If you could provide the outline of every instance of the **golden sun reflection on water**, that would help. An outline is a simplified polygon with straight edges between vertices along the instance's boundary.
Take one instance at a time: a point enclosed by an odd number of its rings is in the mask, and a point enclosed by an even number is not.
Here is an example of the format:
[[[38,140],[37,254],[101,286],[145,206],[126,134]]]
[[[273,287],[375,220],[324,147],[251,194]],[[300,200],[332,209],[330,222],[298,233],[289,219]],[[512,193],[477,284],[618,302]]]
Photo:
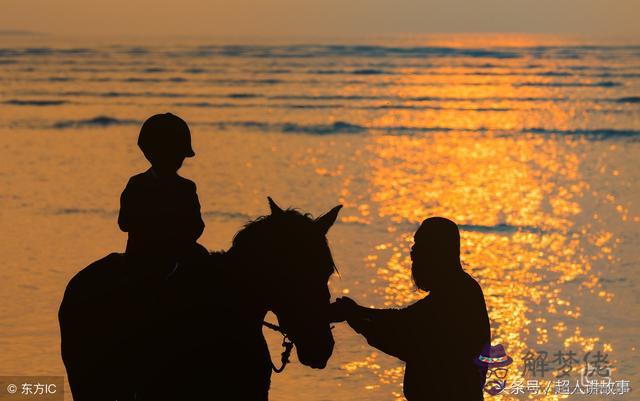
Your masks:
[[[583,312],[579,305],[571,304],[569,290],[584,291],[597,298],[598,277],[590,274],[592,255],[588,256],[583,249],[584,241],[589,241],[602,249],[611,239],[611,233],[598,232],[590,236],[586,227],[576,232],[571,218],[581,212],[578,199],[588,187],[579,174],[580,157],[574,151],[571,143],[539,136],[503,137],[492,135],[461,134],[447,135],[434,134],[420,137],[381,135],[370,140],[370,150],[375,156],[371,162],[372,199],[377,203],[379,217],[388,219],[390,226],[411,224],[414,228],[426,217],[438,215],[454,219],[461,228],[462,261],[465,269],[482,285],[491,321],[493,345],[502,343],[514,360],[506,380],[508,384],[523,376],[522,358],[528,351],[549,350],[549,355],[558,350],[571,350],[582,353],[593,350],[600,337],[584,335],[579,319]],[[410,260],[408,255],[413,233],[398,231],[396,241],[378,245],[365,261],[386,285],[382,288],[385,307],[400,307],[426,295],[415,290],[410,277]],[[383,370],[376,362],[376,353],[372,352],[370,358],[343,366],[345,370],[369,369],[376,373],[381,383],[402,383],[402,368]],[[549,394],[536,399],[555,400],[566,396]],[[514,397],[504,392],[491,399],[510,400]],[[605,350],[612,350],[610,344],[605,344]],[[402,400],[400,391],[395,397]],[[576,373],[581,366],[573,366]],[[547,381],[554,377],[547,373]]]
[[[149,167],[134,143],[142,119],[157,112],[174,111],[191,125],[197,157],[188,161],[180,173],[196,182],[207,228],[201,240],[210,249],[228,249],[233,234],[247,221],[267,212],[265,197],[317,214],[339,202],[345,206],[329,239],[339,271],[330,282],[333,296],[348,294],[360,303],[376,307],[401,307],[424,296],[411,283],[408,252],[417,223],[434,214],[449,217],[461,225],[464,268],[482,284],[492,324],[493,344],[503,343],[515,362],[510,368],[509,384],[523,375],[523,355],[531,350],[607,351],[621,379],[640,380],[637,336],[638,230],[638,160],[640,131],[638,54],[636,45],[608,47],[559,37],[520,35],[448,35],[386,39],[372,46],[334,46],[216,47],[207,39],[161,44],[127,42],[117,45],[51,40],[38,36],[27,48],[18,43],[6,43],[0,64],[7,87],[0,101],[0,145],[4,150],[0,171],[3,249],[7,262],[0,268],[3,330],[0,339],[0,372],[65,374],[59,354],[59,333],[56,312],[67,281],[83,266],[109,252],[121,250],[126,237],[117,227],[118,199],[128,177]],[[377,400],[402,399],[402,363],[370,347],[345,324],[335,324],[336,349],[325,371],[310,371],[294,359],[284,375],[273,375],[271,395],[274,400]],[[273,360],[280,352],[281,338],[273,335]],[[487,399],[512,399],[507,395]]]

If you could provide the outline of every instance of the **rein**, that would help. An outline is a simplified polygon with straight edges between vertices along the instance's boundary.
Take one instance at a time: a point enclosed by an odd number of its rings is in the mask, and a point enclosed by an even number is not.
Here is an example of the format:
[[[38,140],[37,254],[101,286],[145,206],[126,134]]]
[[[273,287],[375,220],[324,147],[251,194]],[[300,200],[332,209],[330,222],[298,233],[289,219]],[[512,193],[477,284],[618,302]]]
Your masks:
[[[281,373],[285,369],[286,365],[290,362],[289,358],[294,345],[293,341],[290,341],[287,334],[283,328],[270,322],[264,321],[261,323],[268,328],[281,334],[282,334],[283,338],[282,346],[285,348],[281,355],[281,367],[277,368],[271,360],[270,361],[272,369],[276,373]]]

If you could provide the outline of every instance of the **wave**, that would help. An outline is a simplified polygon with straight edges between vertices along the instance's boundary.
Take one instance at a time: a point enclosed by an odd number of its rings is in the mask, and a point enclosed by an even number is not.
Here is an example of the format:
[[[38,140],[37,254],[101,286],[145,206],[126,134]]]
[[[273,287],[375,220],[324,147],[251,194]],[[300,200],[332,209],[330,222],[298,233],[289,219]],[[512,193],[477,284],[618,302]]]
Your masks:
[[[591,75],[594,77],[601,78],[638,78],[640,77],[640,73],[600,73],[598,74]]]
[[[221,103],[199,102],[179,102],[173,104],[173,106],[180,107],[187,107],[210,108],[232,108],[247,107],[251,107],[252,105],[239,104],[235,103]]]
[[[344,105],[332,104],[271,104],[265,103],[261,104],[249,103],[222,103],[200,102],[180,102],[172,104],[173,106],[182,107],[215,108],[274,108],[297,109],[329,109],[344,108]],[[362,107],[363,109],[367,109],[366,107]],[[353,108],[359,108],[358,106]]]
[[[363,101],[381,101],[402,103],[407,102],[427,103],[432,102],[462,102],[470,104],[481,102],[511,102],[542,103],[546,102],[561,103],[571,102],[576,103],[588,102],[599,103],[640,103],[640,97],[635,96],[616,98],[576,98],[563,96],[549,97],[530,97],[497,96],[475,97],[437,96],[410,96],[406,97],[381,95],[304,95],[291,94],[271,95],[261,93],[237,92],[226,94],[218,94],[171,92],[135,92],[113,91],[102,92],[74,91],[53,92],[45,91],[29,91],[22,94],[40,96],[77,97],[134,98],[200,98],[257,99],[320,102],[329,101],[340,102]],[[374,109],[423,109],[446,110],[475,111],[505,111],[518,110],[510,107],[459,107],[410,105],[400,104],[389,104],[378,106],[351,106],[347,104],[332,104],[336,107]],[[229,103],[223,104],[204,102],[182,102],[176,105],[184,107],[190,106],[197,107],[232,107],[236,105],[240,107],[249,107],[257,105]],[[327,108],[333,105],[325,105],[307,104],[300,107],[293,105],[276,105],[273,107],[320,108]],[[274,106],[265,104],[260,106]]]
[[[296,72],[290,69],[270,69],[268,70],[263,70],[253,71],[251,72],[256,72],[264,74],[288,74]]]
[[[538,128],[524,128],[517,130],[506,130],[498,128],[485,127],[471,128],[442,127],[438,126],[431,127],[417,126],[366,126],[340,121],[329,124],[314,124],[306,125],[295,123],[272,123],[249,121],[239,121],[235,122],[220,122],[211,124],[224,130],[230,127],[238,127],[271,131],[278,131],[288,133],[301,133],[322,135],[348,133],[377,133],[408,135],[419,133],[446,133],[453,132],[476,133],[490,133],[511,135],[528,134],[561,135],[590,137],[596,139],[601,139],[621,137],[635,137],[640,136],[640,131],[636,130],[612,129],[587,129],[569,130]]]
[[[513,86],[518,87],[608,87],[616,87],[624,85],[620,82],[610,81],[601,81],[599,82],[530,82],[514,83]]]
[[[459,226],[460,230],[465,231],[479,232],[486,233],[505,233],[528,232],[541,232],[542,230],[538,228],[530,226],[522,226],[512,225],[502,223],[494,225],[480,225],[460,224]]]
[[[158,67],[150,67],[142,70],[142,72],[147,73],[158,73],[167,72],[168,70],[164,68]]]
[[[567,97],[479,97],[475,98],[463,97],[432,96],[402,97],[371,95],[367,96],[359,95],[272,95],[267,99],[284,100],[298,100],[319,101],[332,100],[336,101],[369,100],[411,101],[420,102],[444,102],[448,101],[455,102],[476,102],[483,101],[498,102],[502,101],[517,102],[565,102],[574,100]]]
[[[265,131],[276,131],[286,133],[302,133],[316,135],[321,135],[347,133],[363,133],[369,129],[359,125],[339,121],[329,124],[313,124],[307,125],[290,122],[280,123],[274,123],[251,121],[232,121],[230,122],[194,122],[189,125],[205,125],[212,126],[220,130],[226,130],[233,127],[239,127],[249,129],[255,129]],[[50,126],[50,128],[59,129],[97,127],[105,127],[119,125],[139,125],[143,122],[130,119],[122,119],[106,116],[99,116],[90,119],[74,120],[65,120],[56,122]]]
[[[73,55],[84,56],[97,55],[102,56],[123,55],[137,57],[153,56],[171,58],[216,58],[220,57],[237,58],[281,59],[311,59],[338,57],[343,58],[384,58],[419,59],[458,58],[495,60],[535,58],[540,59],[580,59],[590,56],[602,58],[621,56],[635,58],[640,57],[640,46],[550,46],[520,47],[475,47],[415,46],[354,45],[207,45],[205,46],[184,46],[179,48],[160,46],[107,46],[92,48],[28,47],[22,48],[8,48],[0,49],[0,56],[39,56],[46,57],[60,55]],[[485,64],[495,64],[490,61]]]
[[[467,128],[446,127],[436,126],[432,127],[416,126],[367,126],[340,121],[329,124],[314,124],[306,125],[295,123],[273,123],[250,121],[236,121],[234,122],[218,122],[210,124],[224,130],[230,127],[238,127],[268,131],[276,131],[288,133],[300,133],[324,135],[328,134],[355,133],[377,133],[409,135],[419,133],[446,133],[453,132],[476,133],[489,133],[513,135],[524,134],[535,134],[581,136],[602,139],[620,137],[633,137],[640,136],[640,131],[636,130],[612,129],[590,129],[568,130],[540,128],[524,128],[517,130],[507,130],[489,127]]]
[[[238,99],[254,98],[261,97],[261,95],[252,93],[233,93],[226,95],[227,98]]]
[[[436,57],[460,57],[504,59],[521,57],[524,55],[517,51],[505,49],[497,49],[438,47],[400,47],[378,46],[311,45],[278,46],[225,45],[221,46],[210,46],[188,47],[177,50],[168,50],[161,48],[134,47],[128,48],[117,47],[93,49],[81,48],[55,48],[49,47],[0,49],[0,56],[43,56],[76,54],[83,55],[115,52],[133,56],[143,56],[154,54],[172,58],[188,58],[193,57],[200,58],[223,57],[268,58],[312,58],[335,57],[411,57],[415,58]]]
[[[343,104],[278,104],[264,103],[260,104],[252,103],[222,103],[200,102],[179,102],[172,105],[181,107],[216,108],[274,108],[297,109],[335,109],[342,108],[347,109],[370,110],[446,110],[459,111],[482,112],[496,112],[517,111],[518,109],[503,107],[454,107],[421,105],[392,105],[388,104],[368,106]]]
[[[292,81],[288,81],[277,79],[208,79],[203,82],[225,85],[248,85],[246,84],[252,85],[257,84],[270,85],[274,85],[284,83],[292,83]]]
[[[283,132],[298,132],[321,135],[326,134],[353,133],[362,133],[368,129],[359,125],[338,121],[327,125],[322,124],[318,125],[302,125],[291,123],[283,124],[282,129]]]
[[[534,75],[553,77],[569,77],[573,75],[572,73],[557,71],[544,71],[546,72],[541,72]]]
[[[417,71],[403,71],[404,77],[394,79],[390,77],[401,77],[400,73],[389,70],[365,69],[356,70],[336,70],[314,71],[315,75],[311,76],[307,79],[296,79],[297,73],[290,77],[282,75],[283,79],[267,78],[257,78],[263,72],[258,70],[248,73],[256,78],[217,78],[215,74],[206,74],[199,77],[193,76],[184,76],[162,77],[153,73],[145,75],[125,77],[109,76],[65,76],[37,78],[17,78],[24,82],[36,82],[40,81],[57,82],[118,82],[147,84],[196,82],[203,87],[221,86],[226,87],[250,87],[284,85],[317,86],[357,85],[369,87],[373,86],[384,87],[450,87],[454,86],[465,87],[495,87],[499,86],[576,88],[581,87],[591,88],[595,87],[608,88],[624,86],[624,81],[614,81],[610,80],[593,82],[569,81],[539,82],[526,80],[532,79],[536,76],[546,76],[539,74],[523,74],[515,72],[438,72],[428,73]],[[417,75],[434,78],[438,76],[468,76],[470,80],[450,82],[444,82],[436,80],[408,80],[404,78]],[[524,81],[512,83],[498,79],[506,76],[521,77]],[[495,80],[474,81],[473,77],[479,78],[485,76],[497,77]],[[338,78],[329,80],[322,78],[328,74],[335,74]],[[366,79],[375,76],[386,76],[390,79]],[[584,78],[596,78],[596,75],[580,75]],[[33,67],[22,71],[36,71]],[[610,74],[612,78],[622,76]],[[79,70],[71,68],[75,73]],[[355,77],[349,80],[348,76]]]
[[[65,120],[57,122],[52,125],[52,128],[59,129],[75,128],[96,127],[105,127],[117,125],[137,125],[141,124],[141,121],[126,119],[120,119],[107,116],[98,116],[93,118],[80,120]]]
[[[144,47],[129,47],[131,48],[127,48],[124,52],[127,54],[136,56],[137,55],[145,55],[150,53],[151,51],[148,49]]]
[[[628,129],[615,129],[611,128],[566,130],[549,128],[527,128],[507,130],[489,127],[466,128],[434,126],[369,126],[343,121],[337,121],[326,124],[303,124],[295,122],[236,121],[217,121],[213,122],[201,121],[194,121],[189,125],[200,126],[210,126],[222,131],[232,128],[239,128],[286,133],[297,133],[315,135],[348,134],[382,133],[392,135],[409,135],[425,133],[490,133],[500,135],[509,135],[532,134],[582,136],[598,139],[603,139],[621,137],[640,137],[640,131]],[[130,119],[123,119],[107,116],[98,116],[90,119],[74,120],[65,120],[53,123],[50,128],[58,129],[94,127],[105,127],[119,125],[141,125],[141,121]]]
[[[95,209],[71,208],[63,208],[57,209],[52,211],[52,214],[57,215],[65,215],[88,214],[92,214],[106,216],[113,216],[119,213],[116,211],[111,211],[97,208]]]
[[[455,75],[476,76],[494,76],[533,77],[572,77],[595,78],[636,78],[640,77],[640,74],[636,73],[597,73],[583,74],[564,72],[547,71],[545,72],[520,72],[516,71],[506,72],[482,71],[456,72],[442,72],[438,71],[428,73],[428,75],[457,76]]]
[[[466,48],[440,47],[399,47],[355,45],[357,46],[339,45],[327,46],[322,50],[331,55],[377,57],[382,56],[405,57],[461,57],[498,58],[517,58],[522,56],[517,51],[494,49]]]
[[[12,99],[2,102],[5,104],[19,106],[54,106],[61,105],[69,103],[68,101],[60,100],[28,100]]]
[[[634,96],[630,97],[625,97],[614,100],[618,103],[640,103],[640,96]]]
[[[361,68],[363,69],[345,70],[334,70],[336,69],[328,70],[310,70],[306,72],[312,74],[325,75],[345,75],[349,74],[356,75],[392,75],[396,73],[391,71],[386,70],[369,68]]]
[[[266,107],[277,107],[293,109],[335,109],[344,108],[344,105],[330,104],[286,104],[282,105],[278,105],[274,106],[270,105],[263,105]]]
[[[136,77],[130,77],[128,78],[122,79],[122,82],[126,82],[130,83],[139,82],[147,83],[154,82],[174,82],[179,83],[189,81],[185,78],[181,77],[158,78]]]
[[[498,112],[517,111],[518,109],[503,107],[479,107],[475,108],[471,107],[466,108],[462,107],[431,106],[423,105],[379,105],[381,106],[367,107],[356,107],[358,108],[370,110],[371,109],[379,109],[402,110],[442,110],[461,111],[484,112]]]
[[[0,36],[45,36],[46,34],[42,32],[23,30],[2,29],[1,31],[0,29]]]
[[[175,92],[126,92],[116,91],[98,92],[76,91],[68,91],[64,92],[55,93],[59,96],[80,97],[86,96],[95,97],[117,98],[124,97],[134,97],[157,98],[179,98],[183,97],[187,98],[192,97],[200,98],[205,97],[212,97],[211,95],[201,94],[194,94]]]
[[[223,46],[205,46],[177,51],[164,52],[167,57],[212,57],[216,56],[231,57],[272,58],[308,58],[341,57],[410,57],[416,58],[433,57],[461,57],[506,59],[523,57],[518,51],[503,49],[461,48],[443,47],[401,47],[366,45],[304,45],[282,46],[225,45]]]
[[[606,139],[604,138],[627,137],[635,137],[640,136],[640,130],[622,129],[611,129],[607,128],[603,129],[587,129],[565,130],[559,130],[539,128],[528,128],[520,131],[524,133],[558,135],[572,135]]]
[[[40,47],[30,47],[26,48],[20,48],[0,49],[0,56],[41,56],[64,55],[88,55],[95,54],[99,51],[87,48],[62,48]]]
[[[360,125],[339,121],[329,124],[311,124],[307,125],[295,123],[273,123],[250,121],[238,121],[236,122],[218,122],[210,124],[225,131],[228,127],[239,127],[252,129],[256,129],[264,131],[277,131],[285,133],[300,133],[317,135],[365,133],[368,129]]]
[[[273,108],[296,109],[330,109],[345,108],[345,105],[331,104],[271,104],[265,103],[261,104],[251,103],[222,103],[200,102],[180,102],[172,104],[173,106],[180,107],[217,108]],[[370,108],[364,107],[352,107],[359,109],[377,109],[374,107]]]

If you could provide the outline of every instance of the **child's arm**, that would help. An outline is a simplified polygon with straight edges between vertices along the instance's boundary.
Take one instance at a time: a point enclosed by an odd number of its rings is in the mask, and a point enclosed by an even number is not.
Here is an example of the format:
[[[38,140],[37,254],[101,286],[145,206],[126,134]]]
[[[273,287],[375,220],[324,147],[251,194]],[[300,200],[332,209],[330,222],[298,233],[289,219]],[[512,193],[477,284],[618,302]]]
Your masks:
[[[129,208],[130,204],[130,195],[129,182],[121,194],[120,201],[120,207],[118,219],[118,224],[120,228],[123,232],[128,232],[130,228],[130,212]]]
[[[191,197],[191,210],[189,232],[195,242],[202,235],[205,225],[203,220],[201,216],[201,208],[198,197],[197,193],[197,189],[195,183],[191,182],[192,186]]]

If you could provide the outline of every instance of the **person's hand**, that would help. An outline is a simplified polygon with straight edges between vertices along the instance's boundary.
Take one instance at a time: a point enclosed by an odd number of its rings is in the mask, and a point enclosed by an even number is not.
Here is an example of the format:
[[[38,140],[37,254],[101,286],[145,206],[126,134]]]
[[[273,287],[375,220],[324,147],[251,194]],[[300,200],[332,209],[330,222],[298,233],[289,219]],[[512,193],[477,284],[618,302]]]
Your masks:
[[[345,296],[346,297],[340,297],[336,299],[336,303],[340,304],[342,308],[346,309],[347,311],[351,311],[355,310],[358,306],[358,305],[354,300],[350,298]]]
[[[334,302],[329,305],[329,321],[330,323],[337,322],[342,322],[346,320],[345,310],[344,312],[343,304],[338,302]]]
[[[341,297],[336,299],[334,303],[330,305],[330,318],[332,322],[341,322],[353,316],[356,311],[358,306],[357,303],[348,297]]]

